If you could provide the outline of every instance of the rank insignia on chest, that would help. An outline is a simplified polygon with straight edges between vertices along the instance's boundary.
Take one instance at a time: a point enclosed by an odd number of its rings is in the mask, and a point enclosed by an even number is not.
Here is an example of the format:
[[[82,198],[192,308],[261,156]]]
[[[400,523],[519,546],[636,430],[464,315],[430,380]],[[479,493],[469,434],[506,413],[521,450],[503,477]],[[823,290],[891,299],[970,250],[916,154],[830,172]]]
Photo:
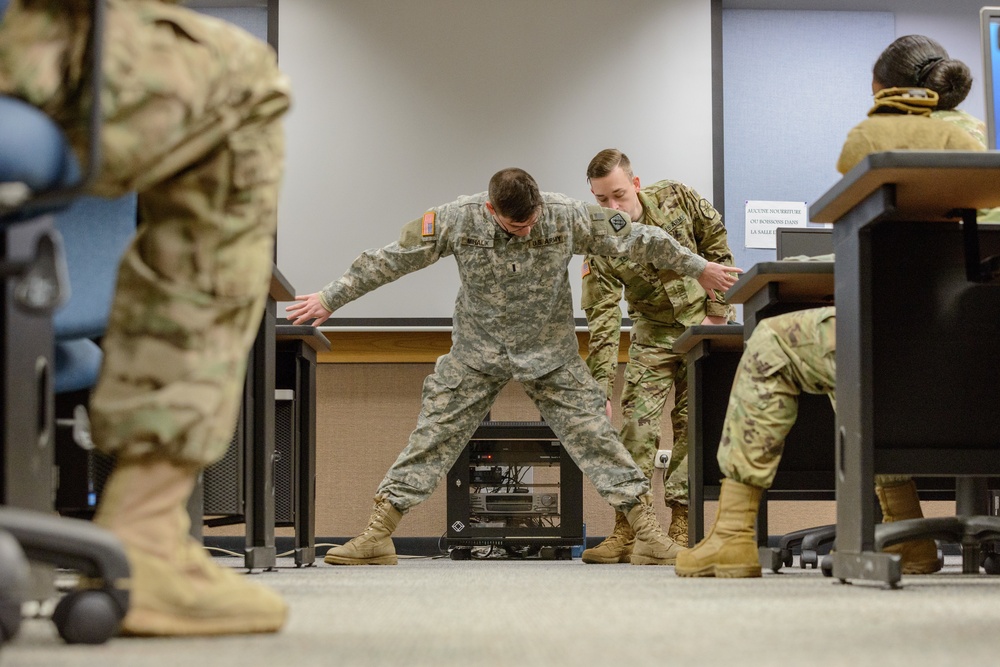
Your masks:
[[[435,236],[435,231],[436,211],[428,211],[423,215],[421,229],[421,233],[423,237]]]
[[[584,278],[591,274],[591,268],[589,262],[585,260],[582,265],[581,273],[581,277]]]
[[[615,231],[619,232],[626,226],[627,222],[625,218],[620,214],[616,214],[610,218],[608,222]]]

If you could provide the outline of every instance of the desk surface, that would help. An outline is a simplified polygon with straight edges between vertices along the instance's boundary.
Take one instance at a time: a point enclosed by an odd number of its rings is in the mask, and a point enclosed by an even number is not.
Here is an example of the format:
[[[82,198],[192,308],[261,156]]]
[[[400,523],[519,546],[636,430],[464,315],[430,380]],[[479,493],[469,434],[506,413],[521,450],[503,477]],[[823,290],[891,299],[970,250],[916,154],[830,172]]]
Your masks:
[[[832,304],[834,287],[834,262],[789,261],[785,260],[758,263],[742,274],[726,294],[727,303],[745,303],[767,285],[777,283],[785,300],[829,300]]]
[[[742,351],[744,343],[744,332],[742,326],[726,324],[727,325],[695,325],[688,328],[674,343],[672,350],[676,353],[686,353],[693,349],[697,344],[703,341],[710,341],[714,349],[718,349],[726,351]]]
[[[809,219],[814,222],[835,223],[882,185],[894,185],[897,191],[896,202],[898,219],[940,220],[955,220],[957,216],[948,216],[948,212],[958,208],[974,209],[1000,207],[1000,152],[994,151],[889,151],[871,154],[867,156],[809,208]]]

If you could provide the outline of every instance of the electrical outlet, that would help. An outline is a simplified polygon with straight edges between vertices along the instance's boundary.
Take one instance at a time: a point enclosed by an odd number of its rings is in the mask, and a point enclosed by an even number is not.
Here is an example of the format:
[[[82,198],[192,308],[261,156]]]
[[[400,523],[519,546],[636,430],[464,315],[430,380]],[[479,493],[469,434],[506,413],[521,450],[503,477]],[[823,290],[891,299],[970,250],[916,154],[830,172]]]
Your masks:
[[[672,450],[657,450],[654,461],[654,467],[666,469],[669,465],[672,453]]]

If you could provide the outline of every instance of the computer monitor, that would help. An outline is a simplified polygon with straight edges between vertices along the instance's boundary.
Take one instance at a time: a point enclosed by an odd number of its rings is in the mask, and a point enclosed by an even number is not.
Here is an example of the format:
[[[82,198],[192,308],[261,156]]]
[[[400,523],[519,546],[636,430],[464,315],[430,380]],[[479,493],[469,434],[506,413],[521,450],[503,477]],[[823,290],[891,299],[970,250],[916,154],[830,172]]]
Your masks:
[[[796,256],[815,256],[833,253],[832,229],[817,227],[777,227],[776,232],[776,258],[780,260]]]
[[[983,7],[980,12],[981,32],[981,45],[984,58],[984,72],[986,107],[987,115],[986,120],[988,139],[988,148],[994,150],[1000,149],[998,142],[998,127],[1000,127],[1000,65],[1000,7]]]

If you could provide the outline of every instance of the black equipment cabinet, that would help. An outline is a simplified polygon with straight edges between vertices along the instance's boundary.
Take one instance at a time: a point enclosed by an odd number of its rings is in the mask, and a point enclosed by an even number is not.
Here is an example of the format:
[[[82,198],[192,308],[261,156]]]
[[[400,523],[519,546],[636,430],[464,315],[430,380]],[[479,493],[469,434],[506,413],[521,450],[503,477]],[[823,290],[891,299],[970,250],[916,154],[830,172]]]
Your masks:
[[[550,555],[558,559],[571,559],[572,547],[583,543],[582,473],[560,444],[550,427],[544,422],[483,421],[447,475],[447,526],[446,540],[453,560],[471,558],[471,547],[486,546],[502,547],[512,556]]]

